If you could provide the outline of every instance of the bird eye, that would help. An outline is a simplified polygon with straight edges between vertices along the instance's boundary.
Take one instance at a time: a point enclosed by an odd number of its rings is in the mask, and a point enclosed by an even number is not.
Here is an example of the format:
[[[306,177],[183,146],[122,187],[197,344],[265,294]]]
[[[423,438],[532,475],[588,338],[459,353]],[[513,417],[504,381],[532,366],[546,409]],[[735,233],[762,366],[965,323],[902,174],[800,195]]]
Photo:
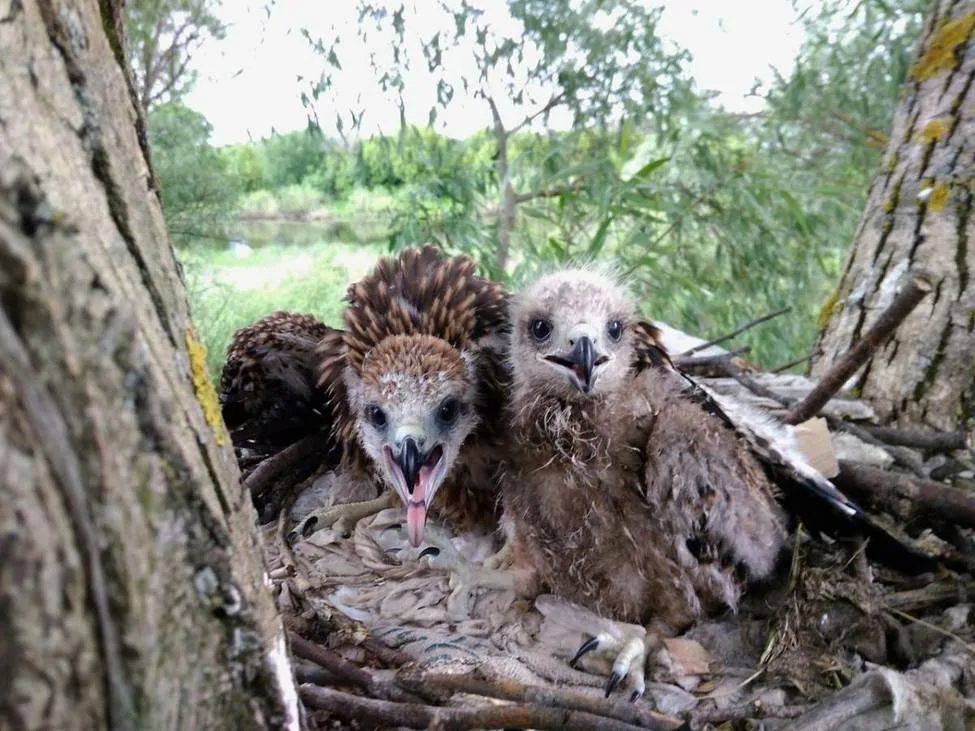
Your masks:
[[[451,397],[447,397],[439,406],[437,414],[438,418],[443,424],[448,425],[452,424],[456,420],[460,413],[461,409],[461,405],[458,399]]]
[[[552,328],[552,323],[543,318],[535,318],[530,321],[529,328],[530,332],[533,338],[538,341],[544,341],[551,334]]]
[[[618,341],[622,337],[623,329],[622,323],[618,320],[612,320],[607,325],[607,335],[614,341]]]
[[[382,408],[376,405],[369,405],[364,409],[364,414],[368,422],[375,428],[380,429],[386,425],[387,421],[386,415]]]

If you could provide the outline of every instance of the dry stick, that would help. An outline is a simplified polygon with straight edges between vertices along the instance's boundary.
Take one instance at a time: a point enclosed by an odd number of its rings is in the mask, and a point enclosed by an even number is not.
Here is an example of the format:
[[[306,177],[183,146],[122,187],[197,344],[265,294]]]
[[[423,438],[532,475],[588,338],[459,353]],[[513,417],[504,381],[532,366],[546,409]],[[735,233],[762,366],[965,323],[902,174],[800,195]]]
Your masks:
[[[928,514],[937,516],[943,520],[970,528],[975,526],[975,495],[963,490],[926,479],[919,479],[840,459],[840,473],[836,479],[841,488],[848,487],[853,491],[868,495],[873,502],[892,506],[899,499],[906,499]]]
[[[326,711],[339,718],[388,726],[414,728],[436,728],[445,731],[460,731],[468,729],[565,729],[569,731],[637,731],[641,727],[583,712],[548,708],[531,704],[487,705],[475,707],[441,707],[418,704],[406,704],[375,700],[316,686],[302,685],[299,689],[300,696],[306,706],[312,709]]]
[[[811,360],[818,355],[818,352],[812,352],[800,358],[796,359],[775,367],[770,370],[771,373],[780,373],[788,370],[798,365],[802,364]]]
[[[679,720],[657,713],[642,705],[604,699],[587,693],[551,687],[525,684],[510,679],[486,677],[477,672],[461,674],[428,673],[410,668],[397,674],[396,682],[406,688],[417,692],[423,689],[440,690],[452,693],[460,692],[505,700],[525,702],[541,706],[562,708],[611,718],[640,727],[665,731],[677,728],[683,723]]]
[[[718,364],[724,359],[739,356],[748,353],[751,349],[749,345],[735,350],[711,355],[685,358],[683,357],[677,358],[674,362],[675,366],[682,369]]]
[[[322,447],[323,439],[322,434],[313,434],[303,438],[260,463],[242,484],[243,489],[247,491],[252,495],[258,495],[266,486],[314,452]]]
[[[903,289],[862,338],[836,363],[810,392],[785,415],[785,423],[795,425],[814,417],[828,401],[859,368],[873,355],[876,350],[894,331],[932,288],[931,281],[917,274]]]
[[[791,306],[762,316],[746,323],[729,333],[714,339],[695,346],[680,354],[680,357],[687,357],[695,353],[728,340],[748,330],[757,325],[774,318],[790,312]]]
[[[969,601],[975,596],[975,582],[968,582],[952,581],[947,583],[932,583],[916,589],[907,590],[890,594],[882,598],[887,609],[913,613],[948,604],[956,604]]]
[[[888,446],[875,437],[862,427],[844,421],[834,416],[826,415],[825,418],[830,429],[837,431],[844,431],[853,435],[865,443],[884,449],[896,463],[908,469],[920,478],[926,477],[923,466],[915,455],[904,449]],[[774,401],[788,409],[794,407],[796,402],[769,389],[738,369],[729,359],[724,359],[721,363],[727,373],[743,386],[757,395]]]
[[[954,451],[967,448],[965,433],[960,431],[950,432],[927,431],[891,428],[887,427],[864,426],[860,427],[888,445],[896,445],[938,452]]]
[[[790,719],[799,717],[811,709],[812,705],[793,705],[771,706],[757,702],[752,702],[744,704],[717,709],[705,709],[693,711],[690,714],[696,728],[706,724],[717,725],[731,722],[765,718]]]
[[[396,668],[415,661],[413,657],[399,650],[393,648],[369,634],[366,627],[335,610],[328,615],[319,610],[315,610],[312,619],[303,618],[301,627],[291,627],[298,635],[306,639],[322,640],[332,631],[341,632],[348,641],[364,650],[388,667]]]
[[[384,680],[377,677],[372,673],[350,662],[332,650],[308,641],[290,632],[288,638],[293,653],[298,657],[319,665],[347,682],[362,688],[370,695],[398,702],[423,702],[420,697],[399,687],[391,680]]]

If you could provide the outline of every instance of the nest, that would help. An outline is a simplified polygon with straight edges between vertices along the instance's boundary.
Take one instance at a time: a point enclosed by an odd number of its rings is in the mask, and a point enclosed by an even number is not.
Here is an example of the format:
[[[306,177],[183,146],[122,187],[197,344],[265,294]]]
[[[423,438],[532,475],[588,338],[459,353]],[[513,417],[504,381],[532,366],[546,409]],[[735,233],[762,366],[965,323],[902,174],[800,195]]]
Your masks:
[[[737,614],[710,618],[666,645],[677,664],[670,676],[648,684],[645,699],[631,705],[623,692],[604,698],[606,665],[570,667],[568,660],[593,631],[613,623],[550,596],[531,602],[518,598],[504,571],[488,571],[478,563],[491,551],[488,537],[449,534],[436,524],[428,527],[435,548],[419,552],[407,543],[402,509],[383,510],[344,531],[321,530],[305,538],[291,535],[286,511],[264,529],[270,576],[287,625],[307,728],[521,728],[558,729],[795,728],[800,729],[975,728],[975,662],[971,536],[975,523],[975,499],[966,488],[975,469],[963,435],[923,434],[871,428],[872,410],[856,399],[833,397],[817,410],[830,424],[839,472],[835,482],[905,540],[939,559],[944,568],[937,576],[907,577],[868,563],[861,546],[815,539],[799,531],[789,558],[768,584],[751,588]],[[677,361],[712,389],[784,415],[819,387],[801,376],[750,372],[747,363],[718,347],[666,328],[664,338],[671,352],[696,351]],[[257,466],[244,483],[252,492],[293,494],[296,480],[289,466],[313,453],[299,443]]]

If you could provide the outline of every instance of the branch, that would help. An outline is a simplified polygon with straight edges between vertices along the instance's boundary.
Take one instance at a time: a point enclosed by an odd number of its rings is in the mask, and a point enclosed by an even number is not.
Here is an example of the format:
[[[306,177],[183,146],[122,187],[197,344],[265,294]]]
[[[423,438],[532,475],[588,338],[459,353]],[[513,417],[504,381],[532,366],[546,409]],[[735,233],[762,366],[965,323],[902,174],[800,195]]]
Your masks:
[[[769,370],[772,373],[781,373],[801,364],[805,363],[811,360],[819,354],[819,352],[815,351],[804,356],[775,367]]]
[[[713,365],[721,365],[726,360],[749,353],[751,349],[749,345],[732,351],[727,351],[711,355],[692,357],[679,357],[674,360],[674,365],[681,370],[704,366]]]
[[[587,713],[555,709],[530,704],[486,705],[475,707],[441,707],[419,704],[404,704],[370,699],[330,689],[302,684],[299,689],[300,696],[307,707],[328,712],[341,719],[393,727],[420,728],[434,728],[453,731],[492,728],[521,729],[543,729],[577,731],[637,731],[641,727]]]
[[[419,692],[425,689],[433,689],[457,693],[465,693],[499,699],[583,712],[614,719],[643,728],[667,731],[681,726],[679,720],[657,713],[642,705],[610,700],[579,691],[525,684],[511,679],[487,677],[479,671],[461,674],[428,673],[412,668],[400,671],[395,681],[408,689]]]
[[[552,198],[559,197],[567,193],[578,192],[582,187],[582,177],[575,179],[570,185],[560,186],[556,186],[536,191],[532,191],[524,193],[516,193],[514,197],[516,203],[522,203],[541,198]]]
[[[928,451],[945,452],[959,450],[968,448],[965,433],[961,431],[951,432],[927,432],[919,430],[899,429],[886,427],[862,426],[861,428],[868,432],[886,444],[904,446]]]
[[[352,663],[333,651],[304,639],[290,632],[288,638],[292,652],[299,658],[313,662],[349,683],[363,689],[372,696],[399,702],[423,702],[420,697],[397,686],[392,680],[380,679],[370,672]]]
[[[836,431],[844,431],[851,434],[866,443],[881,448],[898,464],[904,467],[920,477],[926,477],[923,467],[914,454],[907,450],[886,445],[863,428],[831,415],[824,416],[830,429]],[[779,394],[759,383],[736,367],[730,358],[726,357],[718,361],[723,367],[726,373],[750,391],[761,397],[769,399],[778,403],[783,407],[787,409],[795,408],[796,404],[794,400]]]
[[[786,314],[792,310],[791,306],[772,312],[750,321],[744,324],[727,334],[693,347],[681,354],[682,358],[688,356],[712,346],[722,343],[746,331],[759,324],[779,316]]]
[[[898,500],[907,500],[920,512],[966,527],[975,528],[975,494],[927,479],[916,478],[845,460],[840,460],[840,473],[834,480],[842,490],[867,496],[870,502],[886,507],[895,506]],[[897,509],[890,511],[897,514]]]
[[[793,705],[771,706],[756,700],[745,704],[723,708],[707,709],[692,711],[691,716],[695,727],[699,728],[709,724],[715,726],[733,722],[741,722],[756,719],[766,718],[787,719],[797,718],[805,713],[813,707],[812,705]]]
[[[864,363],[870,359],[881,343],[889,337],[932,288],[931,282],[917,274],[908,283],[857,344],[842,357],[807,395],[786,414],[785,422],[794,425],[802,422],[816,415],[823,406]]]
[[[550,111],[561,103],[565,96],[564,91],[556,95],[553,95],[545,105],[535,112],[527,116],[517,125],[512,129],[508,131],[507,135],[514,135],[525,127],[531,124],[534,120]]]

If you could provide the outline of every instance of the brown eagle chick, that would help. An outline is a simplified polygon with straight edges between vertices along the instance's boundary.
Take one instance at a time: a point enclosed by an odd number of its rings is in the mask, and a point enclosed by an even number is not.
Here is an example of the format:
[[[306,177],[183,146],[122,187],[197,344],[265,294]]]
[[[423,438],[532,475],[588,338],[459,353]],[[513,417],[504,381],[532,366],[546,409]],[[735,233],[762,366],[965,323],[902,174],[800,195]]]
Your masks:
[[[706,610],[737,606],[742,578],[761,579],[771,573],[787,536],[785,514],[776,502],[774,488],[742,439],[686,397],[679,373],[652,366],[666,355],[655,341],[655,327],[637,320],[632,303],[613,281],[591,270],[571,270],[544,277],[517,298],[512,307],[510,357],[513,385],[511,402],[512,442],[518,445],[516,465],[503,486],[504,517],[512,522],[514,566],[530,577],[522,588],[531,596],[545,590],[617,620],[647,624],[664,633],[683,630]],[[614,667],[607,693],[627,674],[636,697],[643,692],[643,664],[648,642],[625,648]],[[598,637],[583,646],[580,655],[600,644],[612,644],[609,637]]]
[[[274,453],[303,437],[321,430],[331,423],[332,417],[326,392],[317,387],[318,345],[325,336],[338,332],[310,315],[276,311],[235,332],[228,347],[220,383],[220,401],[224,419],[238,453],[251,453],[262,456]]]
[[[346,480],[379,479],[395,492],[406,507],[408,536],[413,547],[422,542],[427,514],[433,509],[455,527],[495,529],[498,508],[497,473],[501,456],[501,416],[505,393],[502,363],[507,315],[507,296],[500,286],[474,274],[475,264],[466,257],[446,258],[431,246],[403,251],[396,259],[382,259],[372,274],[350,287],[344,318],[346,330],[324,339],[319,384],[330,392],[337,436],[344,449],[340,470]],[[304,535],[350,513],[358,519],[385,506],[381,501],[362,510],[348,504],[310,515],[300,528]]]

